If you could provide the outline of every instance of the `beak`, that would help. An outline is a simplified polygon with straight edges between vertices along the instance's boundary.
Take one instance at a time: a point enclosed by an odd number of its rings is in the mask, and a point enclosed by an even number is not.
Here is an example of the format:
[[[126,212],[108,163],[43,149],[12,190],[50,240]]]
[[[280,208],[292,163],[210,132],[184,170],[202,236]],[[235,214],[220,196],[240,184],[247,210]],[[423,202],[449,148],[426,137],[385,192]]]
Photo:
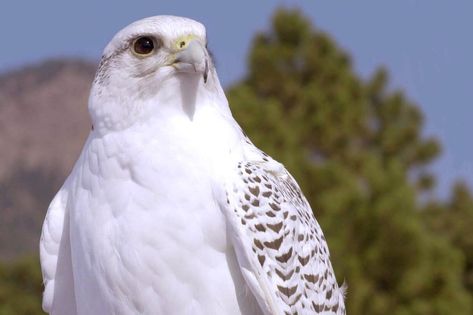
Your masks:
[[[178,71],[187,72],[201,72],[205,83],[207,82],[208,75],[209,69],[209,65],[208,56],[205,47],[197,40],[192,40],[185,49],[180,51],[175,54],[175,59],[173,65]]]

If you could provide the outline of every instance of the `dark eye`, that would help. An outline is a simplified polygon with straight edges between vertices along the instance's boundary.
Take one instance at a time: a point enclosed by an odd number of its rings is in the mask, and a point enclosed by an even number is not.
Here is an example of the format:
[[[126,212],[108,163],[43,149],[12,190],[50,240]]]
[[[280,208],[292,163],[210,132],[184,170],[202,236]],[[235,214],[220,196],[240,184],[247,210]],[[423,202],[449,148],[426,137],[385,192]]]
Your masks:
[[[154,51],[155,47],[154,41],[151,37],[143,36],[145,37],[140,37],[134,40],[133,45],[133,52],[141,56],[145,56],[150,54]]]

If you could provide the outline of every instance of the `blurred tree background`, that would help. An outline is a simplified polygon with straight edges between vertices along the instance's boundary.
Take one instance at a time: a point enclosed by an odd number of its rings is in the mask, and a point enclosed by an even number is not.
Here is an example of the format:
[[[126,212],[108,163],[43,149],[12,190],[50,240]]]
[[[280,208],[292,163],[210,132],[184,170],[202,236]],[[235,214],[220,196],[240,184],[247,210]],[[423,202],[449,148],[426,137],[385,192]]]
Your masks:
[[[226,91],[235,117],[256,145],[285,164],[298,181],[311,204],[328,240],[335,271],[341,283],[345,278],[348,284],[347,306],[348,314],[441,315],[446,314],[473,315],[473,197],[467,186],[459,182],[453,189],[449,200],[443,201],[434,198],[435,178],[427,166],[440,154],[440,145],[435,139],[423,137],[423,118],[420,109],[401,91],[388,90],[388,70],[380,69],[365,81],[353,70],[349,56],[326,34],[316,29],[299,11],[282,9],[274,14],[271,30],[256,35],[248,59],[248,71],[245,78]],[[41,279],[37,257],[0,264],[0,314],[40,314]]]

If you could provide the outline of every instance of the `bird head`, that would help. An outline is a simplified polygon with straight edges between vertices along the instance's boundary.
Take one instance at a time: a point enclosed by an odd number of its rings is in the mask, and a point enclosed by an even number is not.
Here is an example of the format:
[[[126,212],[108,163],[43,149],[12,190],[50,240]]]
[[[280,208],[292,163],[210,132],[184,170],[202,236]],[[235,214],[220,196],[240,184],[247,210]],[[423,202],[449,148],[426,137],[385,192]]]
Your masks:
[[[122,128],[131,124],[133,117],[143,112],[148,103],[153,103],[154,107],[163,107],[167,104],[172,104],[176,107],[192,106],[192,102],[196,99],[199,90],[212,90],[220,92],[221,88],[216,75],[212,60],[208,51],[205,27],[200,23],[187,18],[171,16],[156,16],[134,22],[117,33],[106,47],[96,74],[89,102],[89,109],[95,124],[108,125],[108,129]]]

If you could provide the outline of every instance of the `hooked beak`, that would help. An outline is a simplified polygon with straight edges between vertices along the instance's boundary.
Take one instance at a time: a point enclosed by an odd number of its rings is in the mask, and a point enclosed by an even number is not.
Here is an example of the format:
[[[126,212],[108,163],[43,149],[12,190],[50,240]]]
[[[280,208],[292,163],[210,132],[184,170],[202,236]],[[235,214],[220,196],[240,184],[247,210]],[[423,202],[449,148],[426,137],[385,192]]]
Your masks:
[[[204,83],[208,82],[207,81],[209,69],[209,63],[208,58],[205,47],[197,40],[192,40],[187,46],[186,48],[176,53],[174,62],[173,67],[179,71],[186,72],[201,72],[203,75]]]

